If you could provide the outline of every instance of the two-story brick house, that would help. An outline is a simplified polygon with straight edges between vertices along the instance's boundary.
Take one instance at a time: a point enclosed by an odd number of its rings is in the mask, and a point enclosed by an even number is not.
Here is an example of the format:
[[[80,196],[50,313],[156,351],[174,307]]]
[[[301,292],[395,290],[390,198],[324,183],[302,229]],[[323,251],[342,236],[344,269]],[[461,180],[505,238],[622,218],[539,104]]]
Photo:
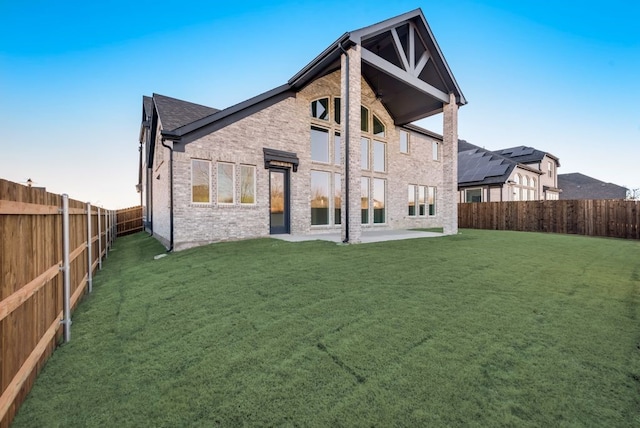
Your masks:
[[[447,234],[457,233],[457,109],[466,102],[420,9],[359,30],[346,33],[282,86],[231,107],[219,110],[156,94],[143,98],[143,115],[140,135],[141,153],[141,189],[148,230],[171,250],[224,240],[266,236],[280,233],[309,234],[341,231],[344,242],[357,243],[366,228],[442,227]],[[442,112],[444,133],[441,137],[411,124],[416,120]]]

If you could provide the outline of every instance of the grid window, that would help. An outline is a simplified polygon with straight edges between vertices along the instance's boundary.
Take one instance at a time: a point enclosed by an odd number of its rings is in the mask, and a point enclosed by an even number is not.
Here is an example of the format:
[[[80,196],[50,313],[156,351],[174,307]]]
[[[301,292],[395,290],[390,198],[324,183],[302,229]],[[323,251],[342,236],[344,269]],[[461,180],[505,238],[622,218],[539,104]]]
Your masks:
[[[362,177],[361,180],[361,224],[369,224],[369,211],[370,189],[369,191],[370,183],[370,179],[366,177]]]
[[[384,137],[386,132],[384,124],[382,122],[377,116],[373,115],[373,133],[375,136]]]
[[[329,181],[330,173],[323,171],[311,171],[311,225],[325,225],[329,224],[329,205],[330,201],[329,196]]]
[[[312,161],[327,163],[329,163],[329,132],[328,130],[316,127],[311,127],[311,157]]]
[[[339,133],[335,133],[334,140],[334,164],[339,165],[341,164],[341,137]]]
[[[408,215],[411,216],[415,216],[416,214],[416,186],[412,184],[408,185]]]
[[[316,100],[311,103],[311,117],[322,120],[329,120],[329,98],[323,98],[322,99]]]
[[[335,172],[334,177],[334,224],[338,225],[341,224],[341,207],[342,191],[341,174]]]
[[[373,222],[378,224],[386,222],[386,180],[382,179],[374,178],[373,181]]]
[[[369,139],[365,138],[361,138],[361,168],[364,170],[368,170],[370,169],[369,160]]]
[[[373,146],[373,167],[374,171],[379,172],[386,172],[386,145],[384,142],[376,141],[374,139]]]

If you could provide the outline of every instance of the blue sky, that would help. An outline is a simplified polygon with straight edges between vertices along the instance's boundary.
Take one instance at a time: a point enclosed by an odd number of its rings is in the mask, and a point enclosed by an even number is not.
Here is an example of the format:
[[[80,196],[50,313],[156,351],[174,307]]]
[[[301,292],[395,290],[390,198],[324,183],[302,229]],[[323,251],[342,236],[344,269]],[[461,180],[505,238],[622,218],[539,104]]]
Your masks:
[[[634,0],[586,1],[474,0],[392,1],[283,1],[263,2],[161,1],[21,1],[0,0],[0,127],[5,148],[0,156],[0,178],[23,183],[28,177],[47,190],[113,208],[139,204],[136,185],[142,96],[158,93],[222,109],[283,84],[342,34],[421,7],[469,104],[460,109],[459,137],[491,150],[527,144],[560,157],[560,173],[578,172],[631,188],[640,188],[640,107],[640,3]],[[419,124],[440,132],[440,116]]]

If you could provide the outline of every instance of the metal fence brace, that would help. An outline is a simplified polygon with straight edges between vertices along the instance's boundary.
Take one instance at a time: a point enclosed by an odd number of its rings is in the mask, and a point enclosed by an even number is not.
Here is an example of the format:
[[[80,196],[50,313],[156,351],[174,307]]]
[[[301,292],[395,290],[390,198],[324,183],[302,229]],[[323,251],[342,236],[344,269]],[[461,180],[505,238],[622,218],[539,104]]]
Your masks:
[[[90,294],[92,291],[92,214],[91,209],[92,211],[91,203],[87,203],[87,249],[88,271],[88,290]]]
[[[101,230],[101,210],[99,206],[98,209],[97,215],[98,221],[98,229],[97,233],[98,239],[98,255],[99,269],[102,270],[102,251]]]
[[[70,329],[71,325],[70,306],[71,293],[70,292],[70,261],[69,238],[69,199],[67,194],[62,194],[63,210],[62,232],[63,236],[63,266],[62,266],[64,286],[63,291],[63,299],[64,317],[62,321],[64,328],[64,338],[65,342],[69,342],[71,337],[71,333]]]

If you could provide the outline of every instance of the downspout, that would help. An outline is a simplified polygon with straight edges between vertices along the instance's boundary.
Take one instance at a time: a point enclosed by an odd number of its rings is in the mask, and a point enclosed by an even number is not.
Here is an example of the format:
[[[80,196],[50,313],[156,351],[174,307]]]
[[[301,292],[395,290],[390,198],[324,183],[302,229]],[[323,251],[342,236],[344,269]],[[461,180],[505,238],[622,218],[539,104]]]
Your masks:
[[[345,140],[345,215],[345,238],[343,243],[348,243],[349,241],[349,189],[349,78],[350,80],[349,71],[349,58],[348,51],[344,49],[341,41],[338,45],[340,49],[345,55],[345,107],[346,105],[345,114],[345,130],[344,134]]]
[[[174,203],[173,180],[173,147],[166,145],[163,138],[161,141],[161,145],[166,148],[170,149],[169,168],[170,200],[170,245],[167,252],[173,251],[174,243]]]

